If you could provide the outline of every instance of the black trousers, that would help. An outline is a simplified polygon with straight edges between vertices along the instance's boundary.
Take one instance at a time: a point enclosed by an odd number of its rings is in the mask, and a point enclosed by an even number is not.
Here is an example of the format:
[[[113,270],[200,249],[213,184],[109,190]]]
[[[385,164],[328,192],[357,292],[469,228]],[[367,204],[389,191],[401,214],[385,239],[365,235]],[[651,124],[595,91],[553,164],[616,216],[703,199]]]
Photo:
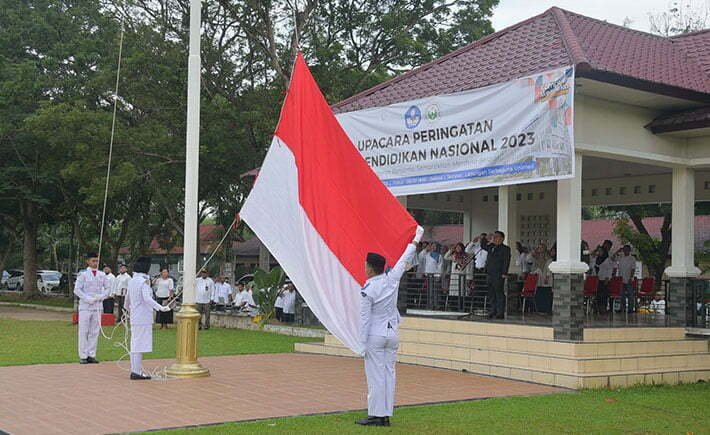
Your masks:
[[[489,314],[492,316],[504,316],[505,310],[504,279],[499,277],[495,278],[488,275],[488,298],[490,302],[490,310]]]
[[[275,316],[277,320],[281,321],[283,318],[283,309],[278,307],[276,307],[275,310]]]

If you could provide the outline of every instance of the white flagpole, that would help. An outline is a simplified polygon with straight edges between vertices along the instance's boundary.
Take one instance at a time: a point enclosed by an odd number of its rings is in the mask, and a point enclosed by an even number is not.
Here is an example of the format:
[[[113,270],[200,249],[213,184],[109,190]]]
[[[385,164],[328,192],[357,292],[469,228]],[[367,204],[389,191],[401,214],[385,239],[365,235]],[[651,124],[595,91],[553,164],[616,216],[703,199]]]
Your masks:
[[[167,371],[168,375],[178,377],[194,377],[209,376],[209,371],[201,366],[197,360],[197,327],[201,316],[195,307],[196,297],[195,293],[196,277],[198,214],[199,145],[200,103],[200,76],[201,70],[200,47],[201,0],[190,0],[190,26],[188,76],[185,193],[184,242],[183,259],[184,263],[183,274],[183,304],[180,311],[176,316],[178,321],[176,361]]]

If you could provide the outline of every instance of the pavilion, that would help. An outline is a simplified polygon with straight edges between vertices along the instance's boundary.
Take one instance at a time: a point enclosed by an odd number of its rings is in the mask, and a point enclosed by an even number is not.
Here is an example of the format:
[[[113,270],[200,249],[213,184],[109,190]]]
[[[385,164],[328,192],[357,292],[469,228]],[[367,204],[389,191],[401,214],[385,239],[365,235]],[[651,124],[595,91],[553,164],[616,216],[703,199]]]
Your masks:
[[[672,37],[662,37],[618,26],[554,7],[541,14],[483,38],[442,57],[333,105],[336,113],[386,106],[394,103],[475,89],[570,65],[575,66],[574,157],[576,170],[573,178],[539,183],[528,183],[399,197],[408,208],[463,212],[465,241],[477,234],[499,229],[506,233],[509,246],[520,240],[528,244],[557,242],[557,259],[550,268],[554,274],[554,308],[550,327],[405,318],[400,360],[577,388],[638,383],[683,382],[710,378],[710,355],[707,340],[687,339],[683,328],[695,314],[691,285],[700,272],[694,262],[694,202],[710,200],[710,30]],[[580,260],[582,206],[643,204],[672,203],[672,262],[665,272],[670,281],[671,328],[585,329],[582,288],[587,265]],[[299,345],[301,351],[348,355],[336,340],[326,340],[326,345]],[[532,219],[541,223],[532,230],[526,224]]]

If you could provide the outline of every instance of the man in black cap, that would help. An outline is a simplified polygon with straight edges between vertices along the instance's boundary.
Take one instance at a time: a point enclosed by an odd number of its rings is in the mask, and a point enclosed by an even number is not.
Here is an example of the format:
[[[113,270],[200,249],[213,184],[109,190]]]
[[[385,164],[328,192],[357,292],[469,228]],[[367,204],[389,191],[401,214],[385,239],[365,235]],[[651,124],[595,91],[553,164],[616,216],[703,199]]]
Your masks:
[[[401,257],[393,268],[385,273],[386,259],[380,254],[368,253],[366,259],[366,274],[368,279],[361,291],[360,334],[360,344],[363,351],[368,388],[368,416],[355,422],[361,425],[390,426],[389,417],[393,415],[395,384],[395,368],[396,354],[399,344],[399,312],[397,308],[397,301],[400,279],[413,260],[417,245],[423,233],[423,229],[418,225],[414,239],[407,247]]]

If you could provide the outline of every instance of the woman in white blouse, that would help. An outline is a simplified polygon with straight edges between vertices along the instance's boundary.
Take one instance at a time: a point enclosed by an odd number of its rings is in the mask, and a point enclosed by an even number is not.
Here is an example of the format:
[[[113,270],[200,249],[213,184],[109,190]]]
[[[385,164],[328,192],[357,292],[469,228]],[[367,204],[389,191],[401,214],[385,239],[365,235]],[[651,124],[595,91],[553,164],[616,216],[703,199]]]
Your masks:
[[[160,277],[155,280],[155,293],[157,302],[162,305],[174,297],[174,284],[173,279],[169,277],[169,273],[167,268],[163,268],[161,271]],[[173,324],[173,314],[171,310],[166,312],[156,312],[156,322],[161,325],[160,329],[167,329],[169,324]]]

